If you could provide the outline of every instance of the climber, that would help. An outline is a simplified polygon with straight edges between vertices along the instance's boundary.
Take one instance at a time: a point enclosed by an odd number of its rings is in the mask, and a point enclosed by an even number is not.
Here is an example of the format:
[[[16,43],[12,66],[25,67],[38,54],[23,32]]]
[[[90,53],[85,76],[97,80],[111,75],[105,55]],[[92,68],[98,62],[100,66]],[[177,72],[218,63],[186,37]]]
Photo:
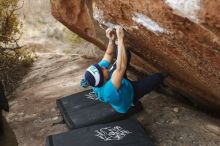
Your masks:
[[[126,113],[130,107],[136,104],[138,100],[146,94],[159,87],[163,82],[166,76],[166,73],[156,73],[149,76],[140,80],[135,81],[131,81],[127,78],[126,71],[131,59],[131,55],[129,50],[125,48],[124,41],[124,32],[122,27],[118,26],[116,29],[116,35],[114,29],[108,28],[106,31],[106,35],[109,40],[108,46],[104,56],[102,60],[98,64],[94,64],[87,68],[85,72],[84,77],[79,84],[86,89],[88,86],[92,86],[95,93],[98,99],[102,101],[111,105],[117,112],[122,113]],[[109,67],[113,59],[114,53],[117,54],[117,58],[115,62],[109,70]],[[117,34],[118,44],[117,49],[115,49],[115,44],[116,36]]]

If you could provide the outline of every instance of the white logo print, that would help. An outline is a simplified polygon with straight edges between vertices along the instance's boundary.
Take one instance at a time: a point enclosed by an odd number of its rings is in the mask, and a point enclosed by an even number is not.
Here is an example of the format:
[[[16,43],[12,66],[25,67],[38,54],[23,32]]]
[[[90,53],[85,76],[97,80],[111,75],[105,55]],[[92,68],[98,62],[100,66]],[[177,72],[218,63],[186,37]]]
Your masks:
[[[119,126],[116,126],[112,128],[111,127],[107,127],[99,129],[100,130],[95,130],[96,135],[94,135],[105,141],[109,141],[118,140],[118,141],[123,139],[126,135],[131,134],[133,133],[131,132],[130,132],[127,130],[126,130]]]
[[[98,99],[93,91],[92,91],[85,95],[86,97],[87,98],[93,100],[98,100]]]

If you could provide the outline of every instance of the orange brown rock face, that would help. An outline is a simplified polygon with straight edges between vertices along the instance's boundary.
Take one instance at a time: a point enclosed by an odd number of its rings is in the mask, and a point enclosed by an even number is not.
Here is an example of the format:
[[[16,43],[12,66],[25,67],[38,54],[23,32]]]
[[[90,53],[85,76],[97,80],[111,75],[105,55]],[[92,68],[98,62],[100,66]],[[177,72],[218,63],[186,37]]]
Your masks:
[[[211,1],[205,0],[144,0],[146,1],[138,0],[134,1],[128,0],[79,0],[51,0],[52,8],[52,15],[74,32],[78,34],[85,39],[93,43],[103,50],[106,48],[105,28],[120,25],[126,30],[126,43],[132,48],[131,50],[139,59],[133,61],[138,68],[142,68],[149,72],[162,71],[168,72],[171,76],[168,80],[169,86],[189,97],[194,101],[218,110],[220,110],[220,23],[220,18],[219,11],[220,4],[218,0]]]

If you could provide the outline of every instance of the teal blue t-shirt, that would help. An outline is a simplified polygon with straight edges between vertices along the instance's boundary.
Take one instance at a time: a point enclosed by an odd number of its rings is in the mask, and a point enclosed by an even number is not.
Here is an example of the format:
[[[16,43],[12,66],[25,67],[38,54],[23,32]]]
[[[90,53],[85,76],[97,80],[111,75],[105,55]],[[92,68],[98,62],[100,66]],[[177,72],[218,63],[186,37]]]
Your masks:
[[[123,77],[122,82],[120,87],[117,92],[117,90],[113,84],[111,78],[112,74],[110,72],[110,79],[101,87],[94,87],[93,89],[97,96],[100,100],[111,105],[117,112],[122,113],[126,113],[133,103],[133,99],[134,91],[132,86],[129,80],[128,80],[124,78]],[[109,61],[103,60],[99,62],[99,64],[100,66],[105,68],[108,69],[110,65]]]

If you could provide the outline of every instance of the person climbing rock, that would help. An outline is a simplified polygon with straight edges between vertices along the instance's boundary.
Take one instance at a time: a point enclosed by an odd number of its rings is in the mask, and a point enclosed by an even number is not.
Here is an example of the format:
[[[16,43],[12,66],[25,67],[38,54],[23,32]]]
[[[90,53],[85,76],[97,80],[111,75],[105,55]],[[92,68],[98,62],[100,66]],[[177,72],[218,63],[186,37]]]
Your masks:
[[[159,88],[163,82],[166,76],[166,73],[156,73],[144,78],[140,80],[134,81],[129,80],[126,75],[127,69],[130,63],[131,55],[129,49],[126,49],[124,43],[124,32],[122,27],[118,26],[116,29],[116,35],[115,36],[114,30],[109,27],[106,31],[106,35],[109,40],[108,46],[103,58],[98,64],[94,64],[87,68],[85,72],[84,77],[79,84],[86,89],[88,86],[92,86],[95,93],[98,99],[102,101],[111,105],[113,109],[120,113],[126,113],[130,107],[136,104],[138,100],[146,94],[150,92],[155,89]],[[109,70],[110,64],[113,60],[114,53],[117,57],[115,62]],[[116,37],[117,36],[118,45],[116,50],[115,44]]]

